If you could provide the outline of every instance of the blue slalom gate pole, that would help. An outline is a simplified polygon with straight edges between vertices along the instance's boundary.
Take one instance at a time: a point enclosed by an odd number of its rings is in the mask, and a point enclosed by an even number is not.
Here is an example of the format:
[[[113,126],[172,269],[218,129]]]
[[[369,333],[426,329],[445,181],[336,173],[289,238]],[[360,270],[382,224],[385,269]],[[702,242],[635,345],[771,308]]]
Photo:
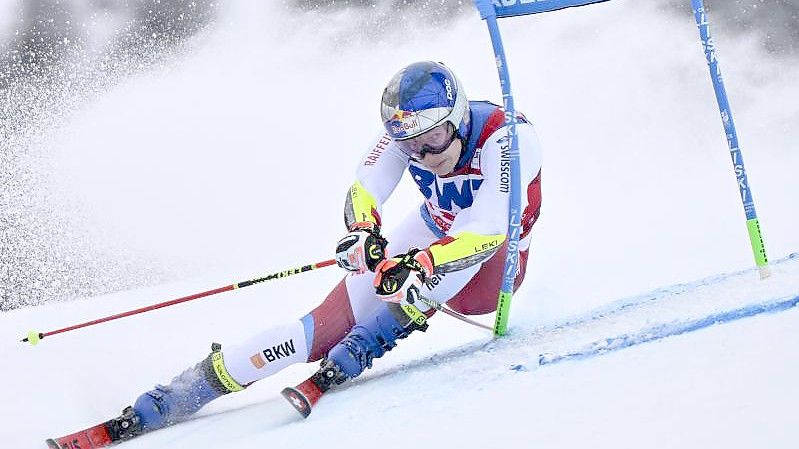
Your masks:
[[[519,253],[518,249],[522,218],[520,185],[520,168],[519,151],[516,130],[517,121],[507,62],[497,20],[499,18],[533,14],[603,2],[607,0],[473,0],[482,20],[486,21],[494,52],[503,98],[503,105],[505,112],[505,123],[508,128],[507,141],[508,149],[502,156],[502,167],[508,167],[510,177],[509,220],[507,239],[507,251],[503,273],[503,282],[499,293],[494,328],[494,336],[506,335],[511,301],[519,262]]]
[[[709,68],[711,78],[735,172],[745,213],[748,232],[754,258],[762,280],[770,275],[767,256],[756,211],[743,160],[742,153],[739,147],[737,134],[717,58],[715,44],[710,34],[707,17],[702,0],[691,0],[693,11]]]
[[[509,151],[503,153],[502,167],[506,167],[506,157],[509,162],[510,178],[509,223],[507,239],[507,253],[503,273],[503,280],[498,299],[494,328],[495,337],[505,335],[507,329],[508,317],[518,265],[519,250],[518,245],[521,228],[520,190],[519,183],[520,176],[518,142],[516,135],[516,116],[506,59],[497,21],[497,14],[491,1],[485,0],[474,0],[482,18],[487,24],[496,58],[496,62],[502,91],[505,114],[505,123],[508,127],[508,139],[506,143],[509,147]]]

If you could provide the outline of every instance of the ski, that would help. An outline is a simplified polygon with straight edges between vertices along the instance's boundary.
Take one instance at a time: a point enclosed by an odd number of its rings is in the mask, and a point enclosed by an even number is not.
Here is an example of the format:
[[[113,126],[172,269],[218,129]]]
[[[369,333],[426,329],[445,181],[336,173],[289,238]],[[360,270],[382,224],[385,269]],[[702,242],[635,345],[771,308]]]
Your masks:
[[[287,399],[292,406],[301,414],[303,418],[307,418],[310,414],[314,405],[315,405],[324,393],[316,384],[312,378],[310,378],[295,387],[288,387],[283,389],[281,393],[283,397]]]
[[[139,423],[139,419],[131,407],[126,407],[121,416],[77,432],[72,434],[52,439],[47,439],[46,443],[49,449],[94,449],[107,447],[122,441],[130,439],[142,433]]]
[[[104,448],[130,439],[144,433],[139,427],[138,418],[129,406],[123,412],[121,416],[113,419],[62,437],[47,439],[46,442],[48,449],[95,449]],[[294,387],[287,387],[281,393],[304,418],[308,417],[313,407],[323,394],[323,390],[317,385],[312,377]]]
[[[66,436],[45,440],[49,449],[95,449],[104,448],[130,439],[147,432],[142,426],[139,416],[135,412],[132,407],[126,407],[123,411],[121,416]],[[339,367],[331,361],[325,361],[314,375],[295,387],[286,387],[281,393],[294,408],[305,418],[309,416],[313,408],[323,394],[335,384],[340,384],[346,380]]]
[[[333,360],[323,360],[318,371],[309,378],[295,387],[288,387],[283,389],[281,393],[284,398],[305,418],[309,416],[313,408],[323,394],[335,385],[339,385],[349,378]]]
[[[107,447],[114,443],[106,425],[108,423],[102,423],[97,425],[72,434],[54,439],[47,439],[46,442],[49,449],[91,449]]]

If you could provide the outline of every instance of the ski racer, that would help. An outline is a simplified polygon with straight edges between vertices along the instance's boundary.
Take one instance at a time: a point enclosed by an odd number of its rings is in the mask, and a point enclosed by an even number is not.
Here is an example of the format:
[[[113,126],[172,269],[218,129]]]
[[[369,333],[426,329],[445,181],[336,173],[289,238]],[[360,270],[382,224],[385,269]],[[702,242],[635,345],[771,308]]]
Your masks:
[[[468,315],[495,312],[505,258],[510,186],[509,148],[504,109],[486,101],[469,101],[455,75],[441,63],[426,61],[407,65],[390,80],[382,95],[381,113],[384,128],[359,163],[354,182],[345,196],[344,217],[347,233],[336,245],[336,263],[349,272],[318,306],[302,317],[263,331],[244,342],[223,349],[215,343],[209,356],[173,379],[141,395],[121,416],[104,423],[112,443],[182,421],[219,396],[238,391],[292,364],[322,360],[318,372],[294,389],[283,390],[285,395],[305,417],[311,406],[330,387],[356,377],[410,333],[427,330],[427,319],[436,311],[422,300],[431,300]],[[521,115],[517,116],[523,211],[519,246],[520,254],[515,289],[524,279],[532,228],[541,209],[541,149],[533,126]],[[384,235],[380,209],[407,170],[424,198],[420,207],[412,210],[392,231]]]

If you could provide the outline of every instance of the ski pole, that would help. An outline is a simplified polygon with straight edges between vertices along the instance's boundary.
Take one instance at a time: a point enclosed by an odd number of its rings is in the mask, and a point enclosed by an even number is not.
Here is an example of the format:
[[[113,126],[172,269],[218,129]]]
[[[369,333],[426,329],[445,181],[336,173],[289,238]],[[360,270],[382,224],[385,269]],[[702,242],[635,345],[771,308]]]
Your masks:
[[[427,305],[439,311],[462,321],[469,324],[479,327],[493,333],[494,329],[493,327],[482,324],[467,317],[466,316],[452,310],[437,302],[425,297],[419,296],[420,300]]]
[[[278,279],[337,264],[334,259],[324,261],[274,273],[261,277],[190,295],[164,302],[109,316],[78,324],[57,330],[41,333],[34,331],[30,331],[27,336],[20,341],[22,342],[28,342],[32,345],[36,345],[41,340],[46,337],[105,322],[178,304],[228,291],[242,288],[274,279]]]

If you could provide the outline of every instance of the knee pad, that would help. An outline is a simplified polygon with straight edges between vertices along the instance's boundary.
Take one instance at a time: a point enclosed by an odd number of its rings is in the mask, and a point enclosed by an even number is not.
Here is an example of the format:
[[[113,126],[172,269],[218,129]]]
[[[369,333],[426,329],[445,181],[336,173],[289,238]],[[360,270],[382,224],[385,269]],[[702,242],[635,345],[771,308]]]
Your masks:
[[[221,345],[213,343],[211,354],[201,362],[172,379],[169,385],[158,385],[153,389],[141,395],[136,401],[133,408],[140,419],[144,431],[154,430],[178,422],[195,413],[205,405],[215,399],[231,392],[243,390],[245,387],[238,384],[227,372],[221,350]]]

